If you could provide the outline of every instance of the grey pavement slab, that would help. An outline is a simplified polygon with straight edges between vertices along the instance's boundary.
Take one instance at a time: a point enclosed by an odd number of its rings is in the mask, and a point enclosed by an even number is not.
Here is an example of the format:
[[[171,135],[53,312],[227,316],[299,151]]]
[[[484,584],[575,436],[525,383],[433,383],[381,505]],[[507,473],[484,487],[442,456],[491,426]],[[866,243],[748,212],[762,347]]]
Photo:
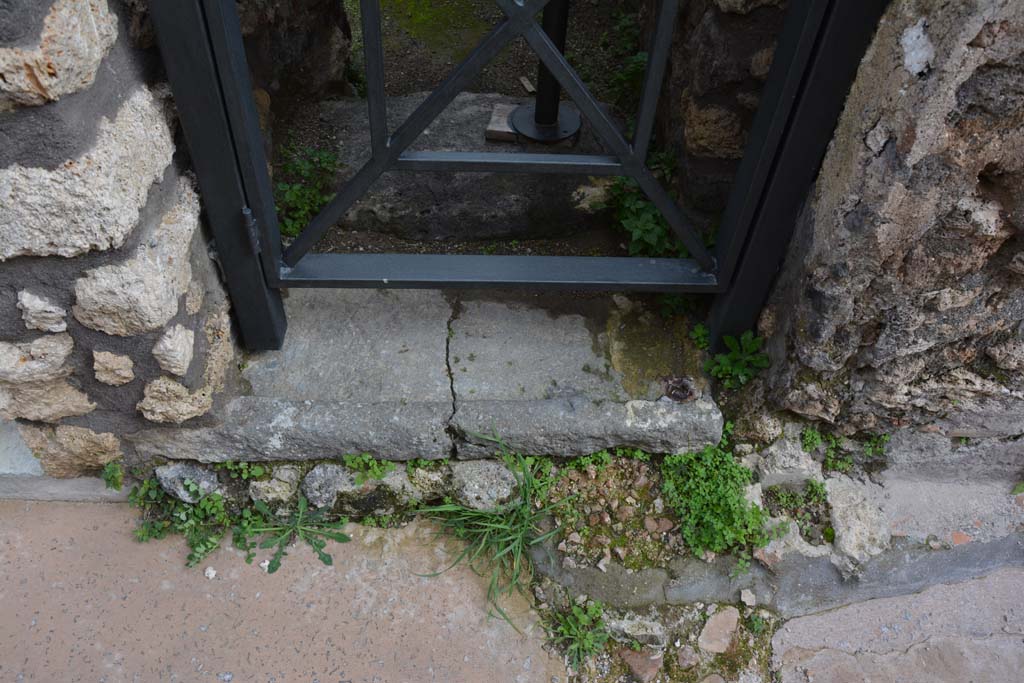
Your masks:
[[[1010,567],[963,583],[936,585],[914,595],[872,600],[816,615],[794,619],[783,625],[773,638],[773,669],[779,672],[781,683],[806,683],[813,680],[834,683],[927,683],[1019,681],[1024,661],[1024,569]]]
[[[0,475],[42,475],[42,469],[39,460],[34,457],[22,438],[15,422],[0,418]]]
[[[203,681],[440,682],[564,683],[567,679],[562,663],[543,650],[544,632],[522,596],[515,594],[504,605],[519,632],[505,621],[486,615],[486,581],[464,566],[432,578],[421,575],[449,565],[457,548],[441,545],[432,527],[416,524],[395,531],[352,527],[353,543],[329,545],[335,565],[324,567],[306,547],[292,549],[277,573],[269,575],[234,551],[220,550],[195,569],[184,567],[186,549],[179,538],[140,545],[131,538],[136,512],[123,505],[0,503],[0,574],[13,579],[0,588],[0,681]],[[217,572],[212,580],[203,575],[208,566]]]

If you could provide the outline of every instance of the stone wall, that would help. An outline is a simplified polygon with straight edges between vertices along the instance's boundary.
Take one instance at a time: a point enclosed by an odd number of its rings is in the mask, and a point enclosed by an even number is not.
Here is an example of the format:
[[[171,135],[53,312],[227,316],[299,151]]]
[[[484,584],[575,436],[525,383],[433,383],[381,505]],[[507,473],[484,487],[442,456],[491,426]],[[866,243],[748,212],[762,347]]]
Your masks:
[[[691,208],[712,217],[724,210],[733,178],[738,166],[771,63],[775,45],[784,15],[784,0],[697,0],[682,4],[659,113],[657,136],[658,145],[673,152],[679,163],[676,184],[682,201]]]
[[[228,380],[234,354],[227,303],[201,222],[199,198],[184,155],[176,151],[175,116],[166,85],[159,84],[156,50],[137,49],[127,37],[135,14],[109,0],[57,0],[46,3],[15,0],[0,11],[0,315],[0,410],[5,442],[0,474],[45,474],[59,479],[95,475],[106,462],[132,456],[123,437],[148,425],[198,420],[212,408],[215,394]],[[20,439],[37,458],[33,463],[16,437],[12,421],[17,420]]]
[[[760,323],[774,360],[768,387],[776,404],[801,415],[834,423],[846,432],[916,426],[949,445],[951,439],[1018,437],[1024,430],[1024,250],[1021,238],[1024,202],[1024,4],[1014,0],[981,0],[969,3],[934,3],[923,0],[896,0],[890,7],[862,64],[813,192],[799,222],[782,275]],[[1015,450],[1019,468],[1020,447],[1010,441],[996,447],[1004,453]],[[934,443],[921,447],[935,454]]]

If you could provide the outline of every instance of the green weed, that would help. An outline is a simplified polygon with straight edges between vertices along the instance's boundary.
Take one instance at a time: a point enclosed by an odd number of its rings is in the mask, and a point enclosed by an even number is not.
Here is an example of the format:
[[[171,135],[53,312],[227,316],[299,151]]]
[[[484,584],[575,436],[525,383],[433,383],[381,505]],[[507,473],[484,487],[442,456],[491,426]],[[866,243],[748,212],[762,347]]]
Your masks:
[[[864,455],[870,459],[884,457],[886,447],[891,438],[890,435],[884,434],[879,435],[874,435],[868,438],[864,445]]]
[[[695,346],[701,350],[707,350],[710,346],[710,332],[707,326],[702,323],[698,323],[694,325],[689,334],[690,339],[693,341]]]
[[[841,452],[842,439],[831,434],[825,436],[825,440],[826,448],[823,466],[826,472],[831,471],[842,473],[847,473],[852,470],[854,462],[851,456]]]
[[[377,460],[367,453],[357,455],[344,455],[343,459],[345,466],[356,472],[355,483],[360,486],[371,480],[382,480],[391,472],[396,468],[392,461]]]
[[[801,435],[801,442],[803,450],[808,453],[814,452],[817,448],[821,446],[823,442],[822,434],[816,429],[808,427],[802,430]]]
[[[296,510],[283,519],[274,515],[263,501],[255,501],[253,508],[244,511],[240,520],[233,527],[233,541],[235,546],[247,553],[246,561],[251,563],[256,549],[275,549],[266,571],[272,574],[278,570],[289,545],[296,540],[304,541],[315,553],[322,563],[329,566],[333,564],[333,557],[325,551],[327,541],[332,540],[339,543],[349,542],[351,538],[339,530],[347,523],[347,518],[331,519],[326,510],[310,510],[306,498],[300,495]]]
[[[552,640],[565,650],[570,662],[578,670],[587,659],[600,651],[605,645],[609,637],[603,621],[603,605],[596,601],[592,601],[585,606],[573,605],[568,613],[555,613],[549,627]]]
[[[282,235],[297,236],[333,197],[337,174],[343,166],[336,155],[327,151],[308,147],[302,148],[290,144],[283,151],[283,163],[278,174],[283,180],[277,183],[275,189],[275,201]]]
[[[1018,482],[1011,491],[1011,495],[1017,495],[1024,494],[1024,482]]]
[[[724,335],[723,341],[729,352],[724,354],[717,354],[705,364],[705,370],[715,377],[722,381],[722,385],[728,389],[738,388],[746,384],[761,370],[769,366],[768,356],[760,350],[763,344],[763,338],[755,336],[750,330],[742,334],[738,340],[734,336]]]
[[[215,469],[221,471],[226,471],[232,479],[239,479],[246,481],[261,478],[270,473],[269,468],[259,463],[237,462],[227,461],[229,462],[219,463],[215,465]]]
[[[123,486],[124,473],[121,464],[116,461],[105,463],[101,475],[107,489],[120,491]]]
[[[184,537],[190,550],[185,563],[192,568],[220,546],[221,541],[232,522],[223,497],[218,492],[202,495],[199,486],[190,480],[185,480],[184,485],[187,491],[199,499],[194,503],[185,503],[166,494],[156,480],[150,478],[142,481],[132,489],[129,495],[129,503],[143,511],[144,517],[135,531],[136,539],[143,542],[155,539],[161,539],[172,533],[180,534]]]

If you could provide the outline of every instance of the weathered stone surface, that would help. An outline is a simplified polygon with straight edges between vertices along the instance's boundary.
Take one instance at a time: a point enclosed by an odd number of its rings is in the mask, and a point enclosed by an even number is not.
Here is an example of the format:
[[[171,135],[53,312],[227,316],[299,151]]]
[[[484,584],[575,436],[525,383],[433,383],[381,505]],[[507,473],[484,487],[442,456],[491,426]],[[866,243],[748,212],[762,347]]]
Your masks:
[[[455,462],[451,464],[452,495],[455,500],[464,506],[479,510],[496,510],[511,499],[517,487],[516,476],[503,464],[496,461],[481,461]]]
[[[1013,266],[1019,248],[1020,208],[1024,203],[1024,99],[1024,4],[987,0],[968,6],[891,4],[861,67],[808,205],[798,225],[786,266],[760,324],[774,362],[768,374],[778,404],[790,410],[842,424],[845,430],[882,431],[894,421],[908,427],[955,420],[966,414],[976,426],[1022,413],[1024,379],[1018,371],[993,372],[985,351],[1011,339],[1024,315],[1024,280]]]
[[[174,147],[163,104],[146,87],[141,87],[125,100],[113,121],[104,119],[100,124],[95,143],[88,152],[51,170],[15,165],[0,169],[0,224],[6,226],[5,238],[0,245],[0,261],[21,255],[49,255],[74,256],[92,250],[105,250],[121,246],[135,226],[151,184],[160,177],[170,162]]]
[[[845,573],[855,573],[859,565],[888,548],[891,537],[887,519],[879,508],[869,500],[866,492],[874,488],[873,484],[859,484],[845,476],[829,478],[825,483],[831,511],[831,520],[835,533],[833,562]]]
[[[128,356],[104,351],[93,350],[93,367],[96,379],[102,383],[114,386],[121,386],[134,380],[133,360]]]
[[[662,652],[655,652],[645,649],[635,651],[629,648],[620,648],[615,652],[626,664],[636,683],[649,683],[655,680],[662,667],[664,656]]]
[[[783,4],[783,0],[714,0],[715,4],[721,11],[731,13],[746,14],[757,8],[767,6],[778,6]]]
[[[202,497],[222,490],[216,473],[208,468],[192,463],[172,463],[155,468],[154,473],[162,488],[169,494],[186,503],[195,503]],[[198,493],[193,493],[186,488],[186,480],[199,487]]]
[[[772,667],[782,683],[803,683],[808,680],[835,681],[893,681],[900,680],[945,683],[968,681],[1016,681],[1024,664],[1024,648],[1020,647],[1024,629],[1024,601],[1020,587],[1024,581],[1024,569],[1001,569],[986,577],[948,585],[936,585],[914,595],[873,600],[789,621],[773,637]]]
[[[620,642],[629,644],[635,641],[643,645],[648,645],[656,649],[663,649],[668,645],[669,635],[664,626],[658,621],[644,618],[634,614],[628,613],[619,618],[605,618],[605,626],[610,636]]]
[[[190,243],[199,223],[199,200],[189,180],[180,179],[175,204],[152,229],[129,259],[119,264],[103,266],[88,271],[75,284],[76,303],[73,307],[74,316],[85,326],[113,335],[128,336],[158,329],[170,320],[178,310],[179,299],[187,290],[191,277],[191,268],[188,259]]]
[[[716,654],[724,653],[729,649],[738,627],[739,613],[735,607],[727,606],[714,613],[703,627],[698,639],[698,647],[705,652]]]
[[[46,332],[57,333],[66,331],[67,327],[65,319],[67,311],[53,303],[44,297],[36,295],[26,290],[18,291],[18,307],[22,312],[22,317],[27,328]]]
[[[775,571],[786,557],[790,555],[796,558],[805,558],[828,557],[832,551],[830,546],[826,544],[818,546],[811,545],[801,535],[797,524],[793,520],[772,518],[768,524],[773,527],[783,523],[788,525],[786,533],[780,538],[773,538],[766,547],[755,549],[753,554],[767,569]]]
[[[804,451],[798,439],[786,437],[777,441],[763,451],[758,467],[760,478],[760,484],[764,487],[778,486],[799,487],[808,480],[823,481],[821,465]]]
[[[117,18],[109,9],[106,0],[55,0],[43,21],[43,28],[37,39],[30,45],[0,46],[0,113],[17,105],[39,105],[88,87],[93,81],[102,59],[117,37]]]
[[[44,473],[49,476],[59,478],[72,478],[84,476],[95,476],[106,463],[120,459],[122,455],[119,440],[115,435],[108,433],[97,433],[86,428],[64,425],[53,427],[38,427],[31,425],[21,425],[20,430],[23,438],[41,464]]]
[[[43,472],[39,461],[32,453],[20,433],[17,423],[4,419],[0,419],[0,477],[9,476],[41,476]]]
[[[307,473],[302,483],[302,493],[313,506],[320,508],[330,508],[345,514],[363,515],[368,514],[376,515],[389,514],[419,499],[417,490],[412,486],[404,469],[397,468],[388,473],[382,480],[366,478],[361,482],[358,473],[343,465],[326,463],[316,466]]]
[[[676,660],[679,667],[684,670],[690,669],[697,665],[700,661],[696,652],[693,647],[687,644],[683,644],[676,652]]]
[[[268,504],[275,504],[288,502],[294,497],[300,485],[301,473],[298,467],[287,465],[274,466],[271,478],[266,480],[254,480],[249,483],[249,496],[254,500],[258,500]]]
[[[65,378],[72,373],[66,362],[73,348],[73,340],[67,333],[62,334],[42,336],[31,342],[15,344],[0,341],[0,416],[9,419],[20,418],[37,421],[54,422],[64,417],[86,414],[96,407],[84,393],[70,385]]]
[[[721,157],[729,159],[740,159],[743,153],[744,135],[741,121],[739,115],[723,107],[711,105],[703,107],[691,102],[688,106],[685,116],[685,142],[687,150],[696,157]]]
[[[187,372],[192,360],[195,337],[194,332],[182,325],[178,324],[167,329],[154,346],[152,352],[158,363],[163,370],[175,375],[184,376]]]
[[[590,209],[594,205],[585,197],[597,185],[584,177],[495,173],[456,173],[450,174],[384,174],[340,223],[341,230],[382,232],[419,240],[452,239],[479,240],[492,238],[563,237],[575,231],[594,230],[607,216]],[[552,153],[552,148],[534,143],[496,143],[486,141],[483,135],[496,105],[514,102],[511,98],[493,94],[460,93],[409,150],[435,150],[531,152]],[[324,101],[307,112],[308,125],[319,127],[325,139],[338,140],[336,150],[345,167],[341,175],[347,177],[356,172],[370,143],[363,98],[346,98]],[[388,98],[388,112],[396,122],[405,119],[422,101],[426,93]],[[587,126],[578,145],[566,152],[580,154],[600,154],[602,147]],[[329,233],[324,242],[328,245],[334,237]]]

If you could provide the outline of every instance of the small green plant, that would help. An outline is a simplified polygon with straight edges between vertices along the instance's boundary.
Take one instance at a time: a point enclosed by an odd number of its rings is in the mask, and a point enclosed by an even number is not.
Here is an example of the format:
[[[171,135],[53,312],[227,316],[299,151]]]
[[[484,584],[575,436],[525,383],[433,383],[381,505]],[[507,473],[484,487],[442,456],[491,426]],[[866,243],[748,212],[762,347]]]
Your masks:
[[[1023,481],[1016,484],[1012,490],[1010,495],[1017,495],[1024,494],[1024,481]]]
[[[707,350],[710,346],[710,332],[707,326],[702,323],[698,323],[694,325],[689,334],[690,339],[692,340],[697,348],[701,350]]]
[[[809,427],[802,430],[801,435],[801,442],[803,450],[808,453],[811,453],[817,450],[823,443],[823,435],[816,429]]]
[[[831,526],[826,526],[822,531],[822,536],[825,541],[832,544],[835,540],[835,529]]]
[[[391,472],[395,469],[394,463],[390,461],[377,460],[367,453],[356,455],[344,455],[343,459],[345,466],[357,473],[355,480],[356,484],[361,486],[370,480],[382,480]]]
[[[283,162],[280,172],[281,181],[275,186],[275,201],[282,234],[289,236],[297,236],[333,197],[336,176],[342,166],[336,155],[328,151],[309,147],[301,148],[290,144],[282,151]]]
[[[768,627],[768,622],[764,617],[756,613],[752,613],[746,620],[746,626],[748,631],[755,635],[760,635],[766,631]]]
[[[622,65],[612,76],[609,87],[612,96],[617,107],[633,116],[639,102],[648,60],[648,52],[638,52],[625,58]]]
[[[577,671],[588,658],[598,653],[605,645],[609,637],[603,621],[603,605],[596,601],[591,601],[586,606],[572,605],[568,612],[555,614],[549,626],[552,639],[556,644],[565,649],[567,657]]]
[[[267,572],[272,574],[278,570],[290,544],[297,540],[303,541],[314,551],[321,562],[329,566],[333,564],[333,557],[325,551],[327,541],[332,540],[339,543],[347,543],[352,539],[340,530],[347,522],[347,518],[330,519],[326,510],[310,510],[306,498],[300,495],[296,510],[285,518],[276,517],[263,501],[256,501],[253,507],[233,528],[233,541],[235,546],[247,553],[246,561],[251,563],[256,549],[275,549],[267,567]]]
[[[827,500],[827,493],[825,485],[821,482],[814,480],[807,480],[805,487],[804,494],[808,502],[812,504],[824,504]]]
[[[640,449],[634,449],[621,447],[615,449],[614,453],[618,457],[626,458],[636,460],[643,462],[649,462],[651,459],[651,454]]]
[[[604,469],[612,463],[612,454],[607,450],[603,450],[598,452],[584,456],[577,457],[570,461],[569,467],[580,470],[585,470],[592,466],[599,471]]]
[[[261,478],[269,473],[269,469],[264,465],[258,463],[240,462],[235,462],[229,461],[215,465],[215,469],[228,472],[231,479],[240,479],[244,481]]]
[[[406,461],[406,471],[407,475],[412,476],[415,471],[423,469],[430,470],[441,468],[446,464],[447,460],[445,459],[431,460],[416,458]]]
[[[129,503],[143,511],[144,517],[135,531],[136,539],[143,542],[166,537],[170,532],[184,536],[190,551],[185,564],[190,567],[194,566],[219,547],[222,539],[232,522],[225,505],[224,498],[218,493],[202,494],[200,487],[190,479],[182,482],[189,495],[195,499],[196,503],[185,503],[166,494],[156,479],[144,479],[129,492]]]
[[[608,187],[602,207],[610,210],[618,223],[629,236],[628,251],[631,256],[662,257],[687,257],[689,252],[675,235],[657,207],[651,202],[635,180],[625,177],[616,177]],[[659,182],[672,186],[676,162],[670,154],[659,152],[651,155],[649,167]]]
[[[763,344],[763,339],[754,335],[750,330],[742,334],[739,339],[729,335],[723,336],[723,341],[729,352],[725,354],[717,354],[705,364],[705,370],[715,377],[721,380],[724,387],[728,389],[738,388],[746,384],[761,370],[769,366],[768,356],[760,350]]]
[[[864,444],[864,455],[870,459],[884,457],[886,447],[891,438],[888,434],[872,435]]]
[[[830,434],[825,436],[825,444],[826,448],[823,466],[826,471],[832,471],[842,473],[847,473],[852,470],[854,462],[851,456],[841,452],[842,443],[842,439]]]
[[[105,463],[102,471],[101,476],[105,484],[106,488],[119,491],[122,490],[124,474],[121,464],[116,461]]]
[[[667,456],[662,463],[663,491],[667,505],[673,509],[679,519],[682,536],[686,545],[698,555],[706,551],[718,553],[765,545],[769,539],[765,529],[766,518],[761,508],[749,502],[745,497],[745,487],[751,482],[751,472],[737,462],[728,447],[728,438],[732,429],[731,423],[727,423],[721,442],[699,451]]]
[[[512,622],[498,602],[514,591],[524,591],[533,573],[527,550],[542,543],[558,532],[558,528],[545,532],[540,525],[564,500],[554,504],[545,502],[545,494],[550,482],[547,475],[552,465],[547,458],[530,458],[508,452],[503,442],[497,437],[481,437],[496,443],[504,459],[511,464],[518,483],[518,497],[498,510],[479,510],[448,501],[440,505],[423,507],[419,513],[438,521],[443,531],[467,544],[448,567],[432,575],[436,576],[465,561],[479,575],[489,575],[487,598],[493,609],[507,621]]]

